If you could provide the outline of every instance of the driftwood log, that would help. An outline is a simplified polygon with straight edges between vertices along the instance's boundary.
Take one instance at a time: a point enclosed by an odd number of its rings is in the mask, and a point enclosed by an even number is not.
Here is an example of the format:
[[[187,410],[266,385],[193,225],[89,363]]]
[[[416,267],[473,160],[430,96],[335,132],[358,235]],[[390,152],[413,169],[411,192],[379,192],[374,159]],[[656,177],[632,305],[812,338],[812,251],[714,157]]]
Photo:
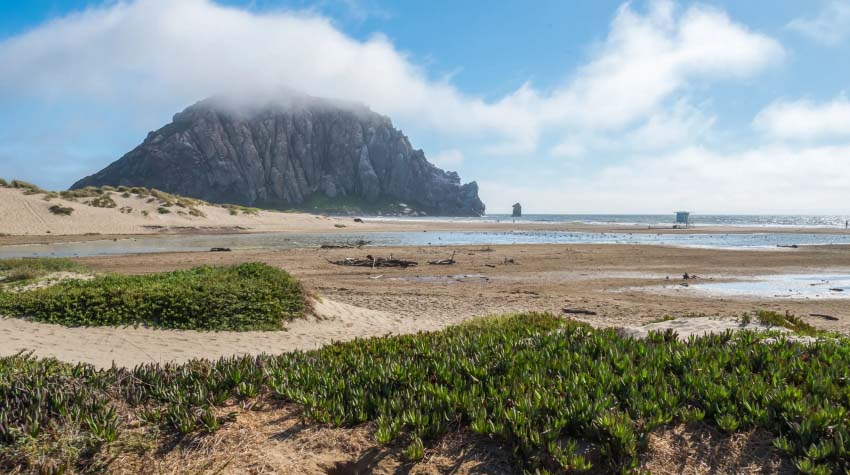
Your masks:
[[[457,251],[453,251],[451,257],[447,259],[440,259],[432,260],[428,261],[428,264],[433,265],[452,265],[456,263],[454,259],[455,253]]]
[[[569,308],[564,308],[563,307],[562,312],[566,314],[587,315],[597,315],[597,313],[593,311],[583,309]]]
[[[840,319],[838,318],[830,315],[815,313],[811,313],[810,316],[813,317],[821,318],[827,320],[833,321],[837,321]]]
[[[383,267],[392,267],[405,268],[418,266],[418,262],[399,259],[395,259],[392,255],[388,258],[378,257],[367,255],[365,259],[349,258],[335,261],[331,260],[327,261],[332,264],[345,266],[368,267],[374,268]]]

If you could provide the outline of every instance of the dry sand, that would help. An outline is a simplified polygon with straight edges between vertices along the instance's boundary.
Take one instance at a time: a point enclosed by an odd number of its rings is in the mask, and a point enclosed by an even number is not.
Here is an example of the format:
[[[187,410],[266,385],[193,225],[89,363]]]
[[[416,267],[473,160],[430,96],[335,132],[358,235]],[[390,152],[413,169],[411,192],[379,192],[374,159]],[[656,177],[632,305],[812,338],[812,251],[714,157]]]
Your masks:
[[[170,214],[158,213],[158,201],[148,202],[149,197],[132,196],[124,199],[119,192],[112,192],[111,196],[116,204],[116,208],[100,208],[85,204],[89,199],[80,198],[76,202],[56,197],[46,202],[44,194],[24,194],[23,190],[0,187],[0,235],[8,235],[0,243],[31,242],[28,238],[14,240],[16,236],[41,236],[63,241],[62,236],[98,235],[107,236],[171,233],[256,232],[283,231],[308,232],[332,232],[339,229],[334,225],[351,224],[351,219],[332,218],[303,213],[290,213],[261,211],[255,215],[242,213],[233,216],[228,209],[216,206],[202,205],[196,207],[207,216],[190,216],[185,210],[175,206],[170,208]],[[68,216],[52,214],[48,209],[55,205],[74,208],[72,214]],[[121,208],[131,208],[130,212],[122,212]]]
[[[406,322],[397,315],[362,308],[326,299],[314,303],[315,315],[289,323],[285,331],[211,332],[183,330],[168,330],[134,327],[83,327],[69,328],[58,325],[32,322],[14,318],[0,318],[0,356],[12,355],[20,351],[32,351],[40,357],[54,357],[63,361],[91,363],[98,367],[105,368],[114,365],[130,367],[144,363],[184,362],[194,358],[217,359],[224,356],[267,353],[274,354],[297,350],[314,349],[333,342],[396,333],[440,328],[438,321]]]

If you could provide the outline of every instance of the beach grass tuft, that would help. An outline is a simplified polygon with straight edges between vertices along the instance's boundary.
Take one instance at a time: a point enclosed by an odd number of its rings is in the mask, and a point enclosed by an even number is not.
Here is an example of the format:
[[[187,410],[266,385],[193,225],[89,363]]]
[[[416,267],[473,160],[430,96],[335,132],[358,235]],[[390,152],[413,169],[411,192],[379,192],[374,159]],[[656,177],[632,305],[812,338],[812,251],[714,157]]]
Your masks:
[[[53,214],[63,216],[69,216],[73,213],[74,209],[71,207],[65,207],[58,205],[53,205],[49,207],[49,211]]]

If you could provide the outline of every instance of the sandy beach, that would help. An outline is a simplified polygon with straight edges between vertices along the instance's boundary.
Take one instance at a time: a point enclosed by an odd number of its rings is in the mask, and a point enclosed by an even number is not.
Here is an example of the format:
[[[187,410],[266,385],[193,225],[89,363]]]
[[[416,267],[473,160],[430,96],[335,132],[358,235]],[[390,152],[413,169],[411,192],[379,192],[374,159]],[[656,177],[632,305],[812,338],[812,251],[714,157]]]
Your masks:
[[[3,355],[31,349],[38,355],[93,363],[102,367],[116,364],[130,366],[146,362],[183,361],[193,358],[207,358],[246,353],[271,353],[312,348],[332,342],[362,337],[435,330],[476,317],[522,311],[562,313],[564,308],[591,312],[595,315],[570,315],[598,326],[635,327],[666,317],[708,317],[726,319],[762,309],[795,314],[818,328],[850,333],[850,315],[847,299],[790,299],[714,296],[689,287],[700,283],[733,281],[761,275],[826,273],[850,273],[850,246],[815,246],[789,250],[761,251],[696,249],[625,245],[505,245],[455,247],[255,250],[220,253],[198,252],[89,257],[77,260],[97,271],[136,274],[211,265],[258,261],[285,269],[301,280],[310,291],[322,299],[315,318],[291,323],[287,332],[203,332],[154,330],[141,328],[67,328],[12,319],[0,319],[0,348]],[[407,269],[357,268],[334,265],[327,261],[368,255],[401,257],[422,263],[419,267]],[[451,266],[426,265],[426,261],[449,256],[453,251],[458,264]],[[697,278],[683,281],[684,272]],[[828,320],[811,314],[831,316],[837,320]],[[729,322],[717,322],[718,332]],[[713,323],[694,320],[696,326]]]
[[[645,333],[638,327],[665,317],[701,317],[682,333],[727,329],[735,317],[762,309],[795,314],[821,329],[850,333],[850,315],[845,294],[827,290],[813,298],[806,294],[777,296],[711,294],[704,284],[753,280],[760,276],[850,274],[850,246],[804,246],[792,249],[711,249],[619,244],[515,244],[511,245],[368,247],[362,249],[276,248],[236,249],[232,252],[162,252],[76,258],[96,272],[139,274],[211,265],[264,262],[294,274],[318,300],[315,317],[293,322],[282,332],[208,332],[156,330],[145,328],[70,328],[15,319],[0,319],[0,355],[27,351],[68,361],[92,363],[101,367],[219,357],[247,353],[258,354],[312,349],[335,341],[440,329],[477,317],[524,311],[550,312],[581,319],[597,326],[631,327],[636,334]],[[439,221],[341,217],[265,211],[247,214],[212,205],[198,205],[203,216],[192,216],[175,207],[172,213],[157,213],[157,201],[112,192],[115,208],[100,208],[72,201],[0,187],[0,245],[39,244],[82,241],[99,242],[157,236],[288,232],[333,234],[347,232],[520,231],[553,230],[600,233],[615,232],[654,233],[747,233],[755,230],[743,228],[648,229],[632,226],[499,222]],[[368,255],[400,257],[421,263],[409,270],[337,266],[328,261]],[[757,229],[761,233],[834,233],[844,231],[821,228]],[[428,266],[427,261],[455,255],[456,265]],[[71,216],[56,215],[48,209],[57,204],[75,208]]]
[[[683,228],[630,225],[528,222],[512,220],[497,222],[486,222],[470,220],[442,220],[375,218],[336,217],[296,212],[259,211],[254,214],[239,213],[233,214],[227,209],[211,205],[198,205],[204,216],[192,216],[177,208],[166,214],[160,214],[158,202],[148,202],[149,198],[133,196],[124,198],[121,193],[112,192],[111,197],[116,203],[115,208],[102,208],[60,198],[45,199],[44,194],[26,194],[20,189],[0,187],[0,245],[31,244],[45,244],[57,242],[109,240],[141,236],[264,233],[305,233],[398,232],[479,231],[502,232],[525,231],[554,231],[584,233],[687,234],[737,234],[760,233],[823,234],[850,235],[850,231],[842,227],[761,227],[700,226]],[[55,205],[73,208],[72,216],[56,215],[49,208]]]

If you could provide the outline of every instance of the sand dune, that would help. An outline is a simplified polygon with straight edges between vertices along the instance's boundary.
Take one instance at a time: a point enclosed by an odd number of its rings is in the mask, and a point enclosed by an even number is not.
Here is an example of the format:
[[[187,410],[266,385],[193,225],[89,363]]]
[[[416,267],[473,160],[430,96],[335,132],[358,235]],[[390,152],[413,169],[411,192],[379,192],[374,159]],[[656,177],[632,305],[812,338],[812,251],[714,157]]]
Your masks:
[[[256,214],[237,213],[233,216],[229,210],[219,206],[201,205],[196,207],[206,216],[192,216],[179,207],[171,207],[166,215],[157,211],[160,206],[157,201],[147,202],[151,198],[132,195],[125,199],[121,193],[111,192],[111,198],[117,203],[115,208],[102,208],[84,204],[89,199],[68,200],[60,198],[53,198],[47,201],[44,194],[26,194],[20,189],[0,187],[0,234],[17,235],[81,235],[92,233],[107,235],[134,234],[153,234],[165,232],[197,232],[286,231],[317,232],[338,230],[335,224],[351,224],[351,220],[346,218],[332,218],[303,213],[260,211]],[[55,205],[74,208],[72,214],[68,216],[54,214],[48,209]]]
[[[333,342],[397,333],[406,333],[439,328],[446,323],[436,320],[405,320],[398,316],[383,312],[363,308],[323,298],[314,305],[316,315],[290,323],[285,331],[214,332],[165,330],[127,327],[82,327],[72,328],[11,318],[0,318],[0,356],[12,355],[20,351],[31,351],[38,357],[54,357],[64,361],[91,363],[98,367],[108,367],[113,364],[130,367],[147,362],[181,362],[196,358],[217,358],[231,355],[268,353],[275,354],[289,351],[314,349]]]

